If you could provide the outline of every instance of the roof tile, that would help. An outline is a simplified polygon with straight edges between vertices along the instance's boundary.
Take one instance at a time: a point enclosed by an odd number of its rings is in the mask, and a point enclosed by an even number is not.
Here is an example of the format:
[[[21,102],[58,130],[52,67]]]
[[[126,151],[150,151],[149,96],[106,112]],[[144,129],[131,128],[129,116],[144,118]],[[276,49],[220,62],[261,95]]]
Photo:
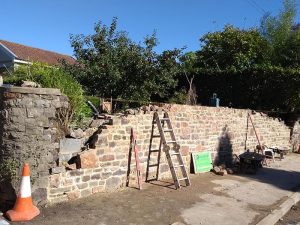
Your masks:
[[[26,61],[35,62],[39,62],[46,63],[50,65],[58,65],[60,64],[60,60],[64,60],[68,63],[73,65],[76,61],[73,57],[66,55],[50,51],[32,47],[27,46],[20,44],[2,40],[0,40],[0,43],[4,45],[6,47],[16,55],[18,59]]]

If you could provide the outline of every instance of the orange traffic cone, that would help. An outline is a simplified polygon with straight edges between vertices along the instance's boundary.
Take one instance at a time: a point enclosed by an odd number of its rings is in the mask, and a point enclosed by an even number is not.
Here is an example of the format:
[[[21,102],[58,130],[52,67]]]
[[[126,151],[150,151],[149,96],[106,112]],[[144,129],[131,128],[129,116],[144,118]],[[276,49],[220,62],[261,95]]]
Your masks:
[[[30,220],[35,217],[40,213],[39,209],[35,206],[33,204],[31,194],[30,173],[30,171],[28,163],[25,163],[23,169],[20,191],[13,209],[6,212],[6,216],[12,221],[26,221]]]

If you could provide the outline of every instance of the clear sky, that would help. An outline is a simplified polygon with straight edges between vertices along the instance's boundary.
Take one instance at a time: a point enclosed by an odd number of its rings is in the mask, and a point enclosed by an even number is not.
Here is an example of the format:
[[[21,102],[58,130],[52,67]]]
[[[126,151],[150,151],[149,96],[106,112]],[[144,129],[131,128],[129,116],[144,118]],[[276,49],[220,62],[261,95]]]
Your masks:
[[[199,38],[206,33],[222,29],[225,24],[232,24],[241,28],[246,28],[255,26],[259,26],[260,20],[265,12],[269,12],[273,15],[277,14],[282,6],[282,0],[84,0],[0,0],[0,18],[1,24],[0,35],[0,39],[16,42],[31,46],[71,55],[73,54],[69,41],[69,34],[91,34],[95,23],[100,20],[108,26],[114,16],[118,17],[118,29],[125,30],[129,33],[129,37],[137,42],[142,41],[145,36],[152,33],[155,29],[160,43],[156,50],[160,52],[165,49],[169,49],[186,46],[188,50],[197,50],[200,46]],[[300,14],[298,11],[296,20],[300,22]],[[296,0],[299,12],[300,0]]]

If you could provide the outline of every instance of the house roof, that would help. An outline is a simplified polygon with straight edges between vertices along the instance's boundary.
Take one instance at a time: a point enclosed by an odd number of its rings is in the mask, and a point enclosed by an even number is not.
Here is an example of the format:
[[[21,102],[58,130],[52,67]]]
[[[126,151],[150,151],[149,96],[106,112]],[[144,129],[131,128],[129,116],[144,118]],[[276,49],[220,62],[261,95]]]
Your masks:
[[[50,51],[32,47],[28,46],[3,40],[0,40],[0,43],[6,47],[8,49],[15,55],[16,55],[17,59],[32,62],[39,62],[46,63],[50,65],[58,65],[60,64],[59,60],[65,60],[66,62],[70,64],[74,64],[76,61],[73,57],[66,55]]]

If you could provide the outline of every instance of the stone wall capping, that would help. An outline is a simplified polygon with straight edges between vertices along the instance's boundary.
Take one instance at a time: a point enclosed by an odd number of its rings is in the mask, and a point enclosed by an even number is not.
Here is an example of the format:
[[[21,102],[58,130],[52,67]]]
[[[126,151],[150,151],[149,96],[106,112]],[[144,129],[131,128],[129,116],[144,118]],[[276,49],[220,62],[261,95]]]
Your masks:
[[[55,95],[59,96],[62,95],[60,90],[59,89],[47,88],[40,88],[22,87],[0,87],[0,92],[8,92],[15,93],[30,94],[47,95]]]

